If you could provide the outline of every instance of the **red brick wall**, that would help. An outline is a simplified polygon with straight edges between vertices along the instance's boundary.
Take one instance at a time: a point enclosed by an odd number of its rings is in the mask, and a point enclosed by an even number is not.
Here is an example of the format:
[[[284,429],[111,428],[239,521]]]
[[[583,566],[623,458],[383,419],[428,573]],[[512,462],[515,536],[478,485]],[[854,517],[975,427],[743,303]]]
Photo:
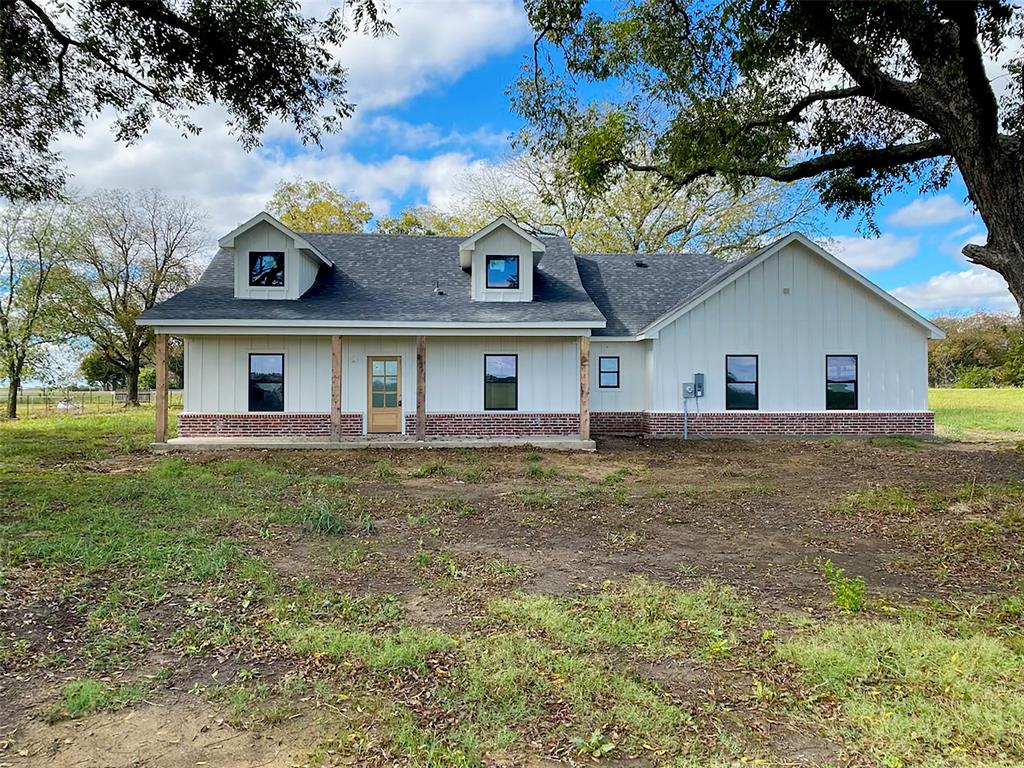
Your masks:
[[[326,413],[251,413],[217,414],[183,413],[178,416],[178,437],[320,437],[329,438],[331,426],[330,415]],[[362,413],[343,413],[342,418],[342,436],[362,436]]]
[[[596,435],[629,434],[641,434],[644,430],[644,411],[624,411],[620,412],[610,411],[596,411],[591,413],[591,434]]]
[[[511,412],[489,412],[485,413],[427,413],[426,418],[426,437],[452,436],[473,437],[535,436],[579,436],[579,415],[575,413],[533,413]],[[416,414],[406,414],[406,434],[415,435],[416,427]]]
[[[932,435],[934,431],[934,415],[930,412],[876,412],[842,411],[789,413],[773,413],[749,411],[730,411],[709,413],[691,414],[689,420],[690,431],[707,435],[829,435],[834,434],[857,435],[887,434],[910,435]],[[683,413],[645,412],[644,417],[644,431],[649,434],[683,434]]]

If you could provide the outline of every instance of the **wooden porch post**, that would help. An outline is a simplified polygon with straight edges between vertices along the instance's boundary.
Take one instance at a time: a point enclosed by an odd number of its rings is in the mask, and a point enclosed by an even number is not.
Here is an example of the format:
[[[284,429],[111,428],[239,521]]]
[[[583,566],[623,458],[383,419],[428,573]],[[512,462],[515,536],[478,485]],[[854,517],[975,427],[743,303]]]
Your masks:
[[[426,424],[425,399],[426,376],[425,371],[426,336],[418,336],[416,340],[416,357],[417,373],[416,396],[416,439],[420,441],[425,440]]]
[[[331,342],[331,439],[338,442],[342,436],[342,426],[341,422],[342,406],[342,339],[340,335],[332,335]]]
[[[165,443],[167,439],[168,409],[167,345],[168,339],[167,334],[156,334],[155,362],[156,374],[156,398],[155,402],[156,418],[156,430],[155,439],[157,443]]]
[[[589,361],[590,357],[590,336],[581,336],[579,341],[580,359],[580,416],[579,423],[581,440],[590,440],[590,414],[589,403],[590,381]]]

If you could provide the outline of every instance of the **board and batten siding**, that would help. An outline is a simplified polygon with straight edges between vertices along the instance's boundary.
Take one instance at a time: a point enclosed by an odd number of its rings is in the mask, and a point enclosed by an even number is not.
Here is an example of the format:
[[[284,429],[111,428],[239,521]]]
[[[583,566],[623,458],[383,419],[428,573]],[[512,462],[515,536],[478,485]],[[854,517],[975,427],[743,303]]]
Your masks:
[[[331,353],[329,337],[303,336],[196,336],[185,338],[185,366],[184,411],[196,413],[244,413],[248,411],[248,369],[250,353],[284,353],[285,370],[285,411],[296,413],[329,413],[330,407]]]
[[[701,411],[725,411],[725,355],[758,355],[760,412],[825,411],[825,356],[849,354],[858,356],[858,411],[927,411],[927,330],[797,243],[793,242],[661,330],[652,343],[651,366],[652,376],[651,411],[682,411],[681,385],[697,372],[705,373],[706,396],[698,402]]]
[[[651,341],[631,342],[601,342],[597,337],[592,339],[590,349],[590,409],[594,412],[614,411],[627,412],[647,410],[649,401],[649,378],[648,359]],[[604,356],[617,356],[620,360],[620,385],[618,389],[599,387],[599,359]]]
[[[476,301],[499,302],[505,301],[526,302],[533,300],[534,263],[531,243],[506,226],[499,226],[476,242],[473,253],[471,268],[472,298]],[[490,289],[486,287],[486,259],[487,255],[517,255],[519,259],[519,289]]]
[[[308,256],[295,248],[293,239],[285,233],[265,222],[261,222],[235,237],[235,297],[253,299],[299,299],[312,285],[316,278],[320,264],[315,258]],[[279,251],[285,254],[285,283],[283,287],[249,286],[249,255],[250,251]]]
[[[428,413],[483,412],[484,354],[518,354],[519,411],[537,413],[578,412],[579,402],[579,355],[577,339],[560,337],[428,337],[426,363]],[[252,353],[281,353],[285,355],[285,411],[296,413],[326,413],[330,411],[331,352],[329,336],[252,336],[194,336],[185,338],[185,374],[184,411],[195,413],[245,413],[248,408],[248,355]],[[367,401],[367,358],[373,356],[396,356],[401,358],[403,414],[415,414],[416,365],[415,336],[343,336],[343,412],[365,413]]]
[[[426,352],[426,410],[433,413],[470,412],[483,412],[484,354],[518,354],[517,374],[518,380],[518,411],[533,413],[576,413],[579,409],[579,348],[577,338],[551,337],[428,337]]]

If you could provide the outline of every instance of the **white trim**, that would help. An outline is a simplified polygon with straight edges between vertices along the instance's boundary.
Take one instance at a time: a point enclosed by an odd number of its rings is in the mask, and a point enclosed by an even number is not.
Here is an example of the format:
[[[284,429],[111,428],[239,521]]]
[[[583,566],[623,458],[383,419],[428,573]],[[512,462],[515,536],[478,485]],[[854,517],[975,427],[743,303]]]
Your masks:
[[[234,248],[236,238],[244,232],[261,223],[266,223],[293,240],[294,244],[297,249],[309,252],[327,266],[333,266],[333,262],[310,243],[266,211],[262,211],[218,240],[218,245],[223,248]]]
[[[214,325],[234,327],[307,327],[344,328],[407,328],[412,330],[428,328],[484,328],[498,330],[528,328],[604,328],[604,321],[513,322],[501,323],[492,323],[453,321],[340,321],[336,322],[313,320],[247,319],[214,319],[206,320],[184,319],[140,319],[136,321],[138,325],[161,326],[168,325],[200,327]]]
[[[931,339],[941,339],[946,336],[941,329],[857,272],[799,232],[794,232],[765,247],[746,264],[708,290],[669,311],[642,329],[638,335],[638,339],[656,338],[657,333],[663,328],[694,308],[793,242],[797,242],[903,314],[926,329]]]
[[[592,335],[591,337],[592,343],[597,343],[610,342],[614,343],[635,342],[641,342],[640,338],[636,336],[598,336]]]
[[[502,215],[480,230],[459,244],[459,250],[473,251],[478,240],[489,234],[500,226],[506,226],[518,235],[530,242],[534,252],[544,253],[547,249],[544,243],[521,227],[507,216]]]
[[[482,325],[470,327],[436,327],[401,325],[390,326],[372,325],[363,327],[330,325],[314,325],[290,326],[282,324],[234,325],[201,325],[172,321],[147,322],[157,332],[177,336],[236,336],[259,335],[325,336],[340,333],[353,336],[410,336],[421,335],[466,337],[485,336],[574,337],[590,335],[591,327],[545,325],[541,326]]]

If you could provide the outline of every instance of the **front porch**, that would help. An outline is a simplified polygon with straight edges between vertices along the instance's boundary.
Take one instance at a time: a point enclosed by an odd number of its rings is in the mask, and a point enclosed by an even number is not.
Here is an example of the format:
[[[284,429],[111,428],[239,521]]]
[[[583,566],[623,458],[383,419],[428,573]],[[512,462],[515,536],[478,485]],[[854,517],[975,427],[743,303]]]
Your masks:
[[[397,449],[455,449],[532,447],[543,450],[566,451],[596,451],[596,441],[567,437],[546,437],[542,436],[520,437],[428,437],[422,440],[410,435],[387,434],[344,438],[339,440],[287,437],[231,437],[173,438],[161,443],[153,443],[153,449],[157,452],[228,450],[247,449],[288,450],[341,450],[374,448]]]

